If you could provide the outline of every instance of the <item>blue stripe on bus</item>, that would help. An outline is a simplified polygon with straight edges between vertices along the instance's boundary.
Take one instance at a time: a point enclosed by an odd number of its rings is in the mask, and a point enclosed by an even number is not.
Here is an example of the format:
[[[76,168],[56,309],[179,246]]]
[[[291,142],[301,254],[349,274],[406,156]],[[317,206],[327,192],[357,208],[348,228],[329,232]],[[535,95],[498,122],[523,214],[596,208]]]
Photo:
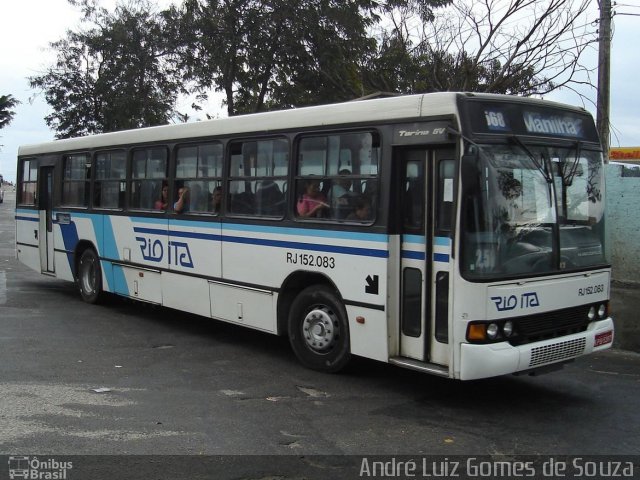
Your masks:
[[[103,223],[102,227],[103,243],[104,258],[120,258],[112,222],[111,216],[105,215],[101,215]],[[129,291],[123,268],[118,265],[114,265],[110,262],[111,267],[110,274],[105,274],[111,292],[116,292],[129,296]]]
[[[223,241],[233,243],[248,244],[266,246],[313,251],[318,252],[338,253],[342,254],[382,258],[388,258],[389,254],[386,250],[352,247],[348,247],[328,245],[318,245],[299,242],[291,242],[241,237],[222,236]]]
[[[412,251],[402,250],[402,258],[420,260],[425,260],[425,253]],[[448,254],[434,253],[433,258],[434,261],[442,262],[447,263],[450,261],[450,257]]]
[[[39,218],[35,217],[31,217],[15,216],[15,220],[17,221],[18,220],[28,221],[37,222],[39,221]]]
[[[388,235],[384,234],[365,233],[345,231],[312,229],[307,229],[288,227],[225,223],[171,219],[170,226],[177,227],[218,229],[257,233],[304,236],[312,236],[316,238],[326,238],[388,243]],[[162,218],[130,217],[134,223],[143,223],[153,225],[162,226],[166,225],[166,219]]]
[[[403,243],[421,244],[425,244],[425,236],[413,235],[403,235],[402,238]]]
[[[118,293],[129,297],[129,290],[124,273],[122,265],[112,264],[112,268],[114,283],[114,293]]]
[[[386,250],[356,247],[350,247],[327,245],[321,245],[299,242],[242,237],[228,235],[210,234],[190,232],[169,231],[157,229],[139,227],[134,227],[134,232],[184,238],[188,238],[244,244],[303,250],[319,252],[338,253],[379,258],[388,258],[388,251]]]
[[[69,253],[74,251],[79,241],[79,238],[76,224],[72,221],[67,224],[59,224],[63,240],[65,250]],[[74,266],[71,264],[69,265],[72,267]]]
[[[447,237],[434,237],[433,241],[434,245],[443,246],[450,246],[451,244],[451,239]]]
[[[109,258],[118,258],[118,250],[112,223],[111,221],[111,217],[105,216],[103,226],[103,243],[104,257]]]
[[[425,236],[417,235],[403,235],[401,240],[405,243],[424,244],[426,241]],[[447,237],[433,237],[433,245],[442,246],[451,246],[451,239]]]
[[[423,252],[412,251],[406,250],[402,250],[401,254],[402,258],[420,260],[425,260],[425,253]]]
[[[447,254],[438,253],[434,253],[433,258],[434,261],[448,263],[450,259],[450,256]]]

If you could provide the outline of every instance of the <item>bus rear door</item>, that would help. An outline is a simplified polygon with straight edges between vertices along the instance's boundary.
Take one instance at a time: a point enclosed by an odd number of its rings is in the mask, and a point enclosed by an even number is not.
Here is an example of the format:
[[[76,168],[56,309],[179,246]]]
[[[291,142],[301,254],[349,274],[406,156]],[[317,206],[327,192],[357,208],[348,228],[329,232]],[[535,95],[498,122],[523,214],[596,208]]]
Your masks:
[[[55,271],[54,260],[54,246],[53,223],[52,213],[53,205],[54,166],[41,166],[38,174],[39,182],[38,206],[39,214],[39,245],[41,269],[42,273],[54,274]]]

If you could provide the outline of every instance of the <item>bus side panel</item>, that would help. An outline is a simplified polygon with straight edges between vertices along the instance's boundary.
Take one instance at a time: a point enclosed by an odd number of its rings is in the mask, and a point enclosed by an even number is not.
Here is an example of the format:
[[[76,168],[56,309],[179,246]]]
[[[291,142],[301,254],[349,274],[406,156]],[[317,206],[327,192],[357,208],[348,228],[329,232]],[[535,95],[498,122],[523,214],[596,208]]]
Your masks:
[[[95,247],[99,256],[101,256],[100,243],[101,245],[102,216],[78,212],[53,212],[54,223],[53,228],[54,234],[56,277],[64,280],[71,281],[75,280],[74,273],[75,269],[74,265],[77,246],[80,241],[86,241]],[[107,285],[106,279],[103,267],[103,285]]]
[[[252,285],[279,288],[290,275],[299,272],[311,272],[321,275],[335,285],[346,306],[350,326],[352,353],[384,361],[388,360],[386,307],[387,293],[388,235],[312,229],[287,228],[232,224],[222,224],[223,276],[225,281],[246,283]],[[243,293],[234,287],[223,288],[212,286],[212,309],[215,317],[221,316],[237,322],[238,304],[246,304],[245,299],[250,297],[264,308],[268,308],[269,300],[262,293],[247,291]],[[264,312],[257,308],[255,315],[261,318],[249,319],[252,312],[243,311],[243,323],[264,326]],[[355,322],[358,315],[366,319],[364,324]],[[233,299],[233,305],[224,305],[225,299]],[[271,331],[276,329],[276,324],[266,327]],[[296,285],[301,289],[310,285]]]
[[[37,210],[19,209],[16,212],[16,229],[17,259],[28,267],[36,271],[40,272],[41,268],[38,237],[39,233],[39,218]]]
[[[229,285],[212,282],[210,285],[211,315],[215,318],[236,323],[272,333],[276,333],[277,329],[275,295],[271,292],[262,290],[244,288],[240,286]]]
[[[387,317],[386,312],[378,310],[369,309],[358,306],[347,305],[347,313],[349,320],[350,342],[352,354],[384,362],[388,362],[389,356]],[[364,323],[359,323],[356,319],[358,317],[364,318]]]
[[[148,270],[123,266],[117,266],[116,270],[118,274],[123,276],[126,287],[121,283],[115,286],[117,293],[128,296],[135,299],[162,305],[162,287],[161,285],[163,273]]]
[[[163,272],[163,305],[208,317],[212,316],[209,279],[219,279],[221,275],[221,244],[220,225],[219,221],[208,221],[186,220],[170,218],[169,222],[168,241],[167,245],[168,253],[168,265],[170,272]]]
[[[163,272],[161,277],[162,285],[162,302],[164,306],[191,313],[208,317],[211,317],[211,311],[209,293],[209,285],[207,279],[193,277],[169,272]]]
[[[63,280],[74,281],[73,268],[73,261],[74,263],[73,253],[78,241],[78,234],[75,223],[71,221],[62,224],[55,220],[56,216],[54,212],[53,217],[54,258],[55,270],[55,276]],[[73,229],[73,233],[68,232]],[[67,241],[70,244],[67,246]]]
[[[102,227],[103,246],[101,255],[105,260],[115,262],[110,271],[111,275],[107,276],[112,292],[140,300],[156,303],[162,303],[161,274],[162,269],[167,269],[168,262],[167,239],[167,220],[162,218],[114,216],[107,218]],[[121,264],[135,264],[128,267]]]

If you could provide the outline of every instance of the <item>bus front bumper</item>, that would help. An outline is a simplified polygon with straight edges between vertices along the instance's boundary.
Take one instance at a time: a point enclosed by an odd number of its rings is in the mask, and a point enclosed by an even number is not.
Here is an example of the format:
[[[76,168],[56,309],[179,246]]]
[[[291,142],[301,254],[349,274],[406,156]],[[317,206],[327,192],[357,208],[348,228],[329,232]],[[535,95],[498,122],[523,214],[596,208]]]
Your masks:
[[[614,326],[611,317],[600,321],[592,322],[585,332],[565,336],[552,339],[514,347],[507,342],[483,345],[469,344],[465,343],[461,345],[461,355],[459,375],[460,380],[468,380],[479,379],[508,374],[543,369],[551,365],[564,363],[580,356],[608,349],[612,346],[614,335]]]

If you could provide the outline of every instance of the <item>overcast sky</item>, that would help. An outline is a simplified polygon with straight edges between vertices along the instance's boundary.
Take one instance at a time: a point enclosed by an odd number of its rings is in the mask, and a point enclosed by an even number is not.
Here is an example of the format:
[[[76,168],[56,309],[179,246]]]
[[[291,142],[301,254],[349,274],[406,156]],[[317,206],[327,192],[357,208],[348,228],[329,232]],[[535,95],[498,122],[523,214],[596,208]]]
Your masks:
[[[43,72],[48,65],[55,60],[55,53],[48,49],[49,43],[63,37],[67,29],[77,26],[80,16],[77,10],[69,5],[67,0],[2,0],[2,27],[0,31],[0,95],[11,94],[22,103],[17,107],[14,121],[0,132],[0,171],[7,180],[14,181],[18,145],[52,140],[55,134],[47,127],[43,119],[49,110],[41,95],[29,89],[26,77]],[[618,14],[614,18],[614,31],[611,62],[611,100],[612,146],[640,146],[640,97],[638,90],[640,55],[640,0],[619,0],[615,9]],[[594,105],[584,104],[575,93],[565,92],[546,97],[551,99],[584,106],[595,114]],[[593,20],[598,18],[597,0],[593,0]],[[104,5],[112,4],[115,0],[102,1]],[[158,3],[168,4],[171,0],[162,0]],[[595,104],[595,91],[590,94]],[[637,16],[625,15],[621,13],[631,13]],[[213,115],[221,112],[209,111]]]

